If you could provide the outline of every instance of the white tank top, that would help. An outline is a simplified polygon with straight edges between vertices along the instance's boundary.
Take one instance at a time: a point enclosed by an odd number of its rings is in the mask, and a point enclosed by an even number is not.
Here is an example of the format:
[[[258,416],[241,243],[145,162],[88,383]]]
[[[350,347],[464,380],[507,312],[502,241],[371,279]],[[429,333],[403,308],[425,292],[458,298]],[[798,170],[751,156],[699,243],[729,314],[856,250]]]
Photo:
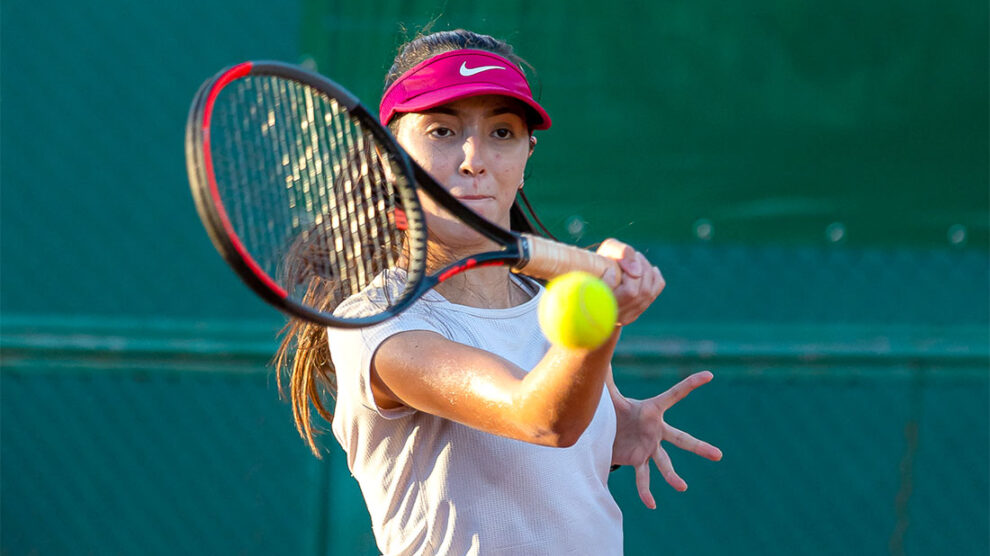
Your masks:
[[[406,312],[380,325],[356,330],[329,329],[329,341],[337,375],[337,394],[332,430],[346,453],[350,471],[358,481],[367,504],[379,549],[386,555],[472,554],[524,555],[586,554],[605,555],[622,554],[622,516],[607,486],[616,422],[614,407],[606,388],[590,425],[575,445],[567,448],[545,447],[497,436],[410,408],[384,410],[375,405],[369,378],[371,356],[384,339],[401,331],[429,330],[455,341],[492,352],[529,371],[549,349],[537,323],[536,309],[543,288],[528,280],[519,283],[537,292],[529,302],[508,309],[490,310],[452,304],[432,290]],[[351,312],[381,300],[380,292],[349,299],[341,309]]]

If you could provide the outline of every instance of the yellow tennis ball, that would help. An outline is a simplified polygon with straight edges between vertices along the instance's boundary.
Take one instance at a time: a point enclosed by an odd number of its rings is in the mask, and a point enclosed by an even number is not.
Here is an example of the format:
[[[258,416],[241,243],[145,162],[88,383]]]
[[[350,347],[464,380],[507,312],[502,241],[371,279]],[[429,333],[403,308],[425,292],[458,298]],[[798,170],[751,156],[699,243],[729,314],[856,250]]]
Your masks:
[[[538,319],[544,334],[551,343],[571,348],[596,348],[612,335],[617,317],[617,304],[611,289],[601,280],[586,272],[570,272],[554,279],[549,282],[539,304],[538,311]]]

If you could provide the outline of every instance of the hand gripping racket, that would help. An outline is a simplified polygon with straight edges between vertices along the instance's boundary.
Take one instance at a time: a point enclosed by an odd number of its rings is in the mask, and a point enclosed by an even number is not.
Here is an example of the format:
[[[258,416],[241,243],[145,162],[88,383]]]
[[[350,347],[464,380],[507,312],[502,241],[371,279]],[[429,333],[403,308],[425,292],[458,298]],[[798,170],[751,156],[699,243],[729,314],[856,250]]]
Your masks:
[[[291,65],[275,62],[247,62],[223,70],[201,86],[190,109],[185,138],[187,169],[196,208],[216,248],[240,278],[265,300],[290,315],[327,326],[358,327],[378,323],[401,312],[432,287],[456,274],[478,266],[504,265],[535,278],[548,279],[571,270],[584,270],[601,277],[616,262],[583,249],[500,228],[459,202],[403,151],[389,132],[347,90],[321,76]],[[496,244],[496,249],[466,257],[427,275],[428,233],[418,193],[426,194],[441,207]],[[403,278],[395,293],[358,315],[336,310],[342,302],[374,285],[376,278],[388,272]]]

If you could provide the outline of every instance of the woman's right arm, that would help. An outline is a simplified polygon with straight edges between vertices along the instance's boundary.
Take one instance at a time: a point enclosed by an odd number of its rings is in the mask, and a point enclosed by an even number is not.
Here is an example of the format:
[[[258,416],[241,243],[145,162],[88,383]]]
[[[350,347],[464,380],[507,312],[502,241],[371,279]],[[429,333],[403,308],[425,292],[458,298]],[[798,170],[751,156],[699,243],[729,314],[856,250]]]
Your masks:
[[[536,366],[528,373],[507,360],[489,352],[451,341],[436,333],[425,331],[409,331],[393,335],[381,344],[372,359],[371,384],[376,403],[385,409],[407,406],[494,434],[541,445],[566,447],[574,444],[591,421],[601,397],[611,358],[618,335],[618,329],[607,342],[595,350],[576,350],[553,346]]]
[[[575,443],[590,423],[601,397],[619,332],[618,327],[609,340],[595,350],[578,350],[552,346],[540,362],[528,373],[500,356],[473,347],[451,341],[434,332],[410,331],[397,334],[384,341],[373,355],[371,367],[371,384],[376,403],[384,409],[406,406],[458,422],[489,433],[537,444],[553,446],[569,446]],[[622,273],[621,281],[610,272],[603,278],[612,285],[619,307],[619,323],[631,323],[654,301],[664,287],[664,281],[657,268],[650,265],[642,254],[617,240],[605,240],[597,253],[617,260]]]

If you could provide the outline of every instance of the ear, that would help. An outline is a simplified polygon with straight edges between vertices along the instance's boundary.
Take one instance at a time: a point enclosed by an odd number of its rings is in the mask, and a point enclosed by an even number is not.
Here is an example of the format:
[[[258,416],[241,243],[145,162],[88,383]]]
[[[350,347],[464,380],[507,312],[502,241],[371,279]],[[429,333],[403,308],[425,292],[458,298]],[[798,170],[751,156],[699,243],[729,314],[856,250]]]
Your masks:
[[[531,156],[532,155],[534,150],[537,143],[537,138],[534,136],[530,135],[529,140],[529,156]]]

